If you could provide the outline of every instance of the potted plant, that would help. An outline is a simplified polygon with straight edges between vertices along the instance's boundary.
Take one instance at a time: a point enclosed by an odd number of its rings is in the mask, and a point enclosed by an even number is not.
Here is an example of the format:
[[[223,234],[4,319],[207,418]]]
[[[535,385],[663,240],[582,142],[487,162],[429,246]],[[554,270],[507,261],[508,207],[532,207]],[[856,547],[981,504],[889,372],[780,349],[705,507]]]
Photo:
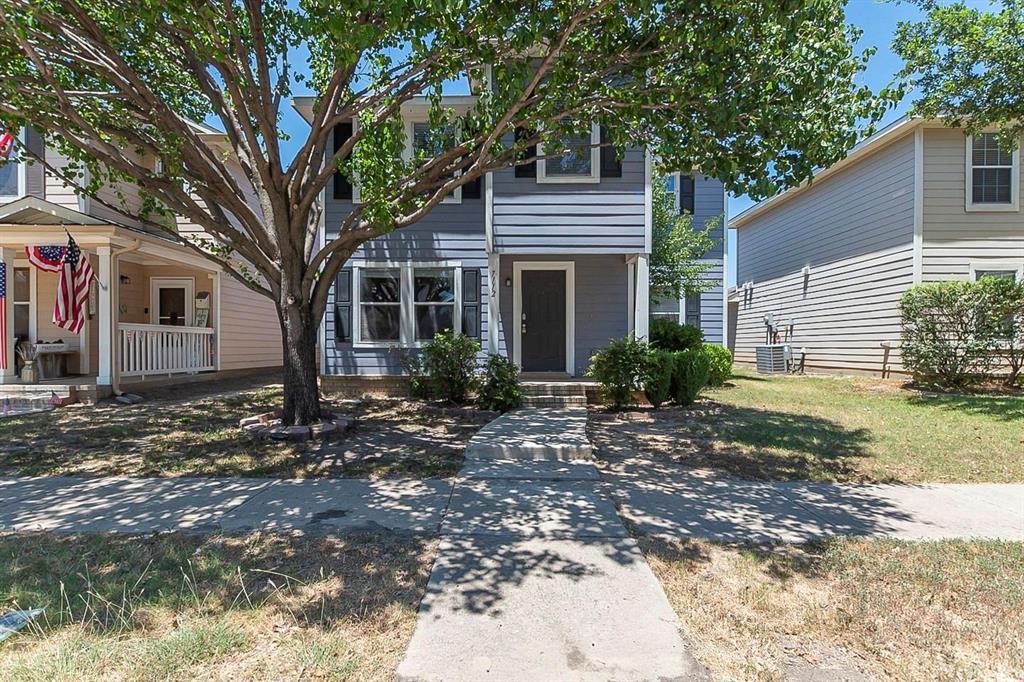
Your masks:
[[[37,352],[36,345],[29,342],[21,342],[17,348],[17,352],[23,363],[21,371],[21,378],[24,383],[34,384],[38,382],[39,378],[36,366]]]

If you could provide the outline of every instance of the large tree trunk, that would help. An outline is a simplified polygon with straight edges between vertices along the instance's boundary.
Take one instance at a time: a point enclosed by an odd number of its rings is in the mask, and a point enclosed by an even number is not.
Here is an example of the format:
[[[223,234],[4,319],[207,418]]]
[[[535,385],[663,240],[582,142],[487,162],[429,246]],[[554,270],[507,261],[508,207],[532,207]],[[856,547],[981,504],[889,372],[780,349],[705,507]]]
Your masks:
[[[282,330],[284,370],[284,402],[282,423],[286,425],[310,425],[321,419],[316,354],[317,319],[312,312],[312,306],[307,302],[279,305],[278,310]]]

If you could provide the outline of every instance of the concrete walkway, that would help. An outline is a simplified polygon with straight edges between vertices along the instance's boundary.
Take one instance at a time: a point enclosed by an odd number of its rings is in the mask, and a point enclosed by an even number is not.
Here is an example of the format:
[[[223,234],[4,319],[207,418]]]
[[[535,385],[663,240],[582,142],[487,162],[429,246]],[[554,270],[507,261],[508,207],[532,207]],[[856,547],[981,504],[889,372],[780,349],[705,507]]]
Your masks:
[[[549,461],[567,461],[592,459],[593,448],[586,434],[587,414],[585,406],[562,408],[522,408],[507,413],[489,423],[470,439],[466,452],[467,461],[486,459]]]

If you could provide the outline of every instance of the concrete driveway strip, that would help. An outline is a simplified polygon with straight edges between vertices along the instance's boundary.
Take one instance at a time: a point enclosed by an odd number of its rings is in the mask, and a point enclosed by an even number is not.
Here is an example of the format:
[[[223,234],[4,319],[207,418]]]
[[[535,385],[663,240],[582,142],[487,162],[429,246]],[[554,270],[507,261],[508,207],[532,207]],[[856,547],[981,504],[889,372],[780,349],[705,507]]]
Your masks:
[[[41,479],[30,479],[29,487],[33,491],[0,508],[0,529],[23,531],[44,530],[63,533],[119,532],[132,533],[146,533],[172,531],[217,531],[219,518],[258,492],[273,485],[274,481],[269,479],[215,478],[161,478],[139,479],[110,477],[96,478],[76,478],[54,477],[43,483]]]
[[[219,519],[220,527],[227,531],[238,531],[251,529],[278,530],[313,528],[342,532],[385,529],[437,533],[451,494],[452,483],[444,480],[392,480],[372,481],[353,479],[310,479],[306,480],[284,480],[228,512]]]

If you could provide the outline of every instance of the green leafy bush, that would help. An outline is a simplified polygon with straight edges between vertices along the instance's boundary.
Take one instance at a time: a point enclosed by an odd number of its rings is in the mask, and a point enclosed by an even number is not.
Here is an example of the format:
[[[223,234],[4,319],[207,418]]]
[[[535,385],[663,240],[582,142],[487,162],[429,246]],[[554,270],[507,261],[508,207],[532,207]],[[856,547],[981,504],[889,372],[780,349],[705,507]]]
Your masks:
[[[671,351],[681,351],[700,347],[704,340],[703,332],[699,328],[692,325],[687,325],[663,318],[656,318],[651,321],[649,331],[650,345],[655,348]]]
[[[732,363],[733,359],[731,351],[724,347],[716,344],[704,343],[702,350],[708,356],[709,364],[709,375],[708,386],[715,387],[723,386],[732,375]]]
[[[993,352],[998,344],[998,313],[992,309],[990,296],[978,282],[956,281],[945,281],[914,286],[903,294],[900,304],[902,323],[902,361],[919,382],[936,385],[946,388],[964,388],[989,373],[998,359]]]
[[[710,358],[701,348],[674,352],[674,370],[672,380],[672,392],[674,401],[681,406],[687,406],[693,404],[699,396],[701,391],[707,386],[710,374]]]
[[[423,368],[426,373],[431,395],[452,403],[461,404],[467,400],[469,392],[474,388],[476,381],[475,373],[477,356],[480,350],[480,343],[473,338],[446,330],[438,333],[423,348]]]
[[[670,399],[675,360],[672,352],[658,349],[652,349],[648,356],[643,376],[643,388],[645,396],[654,408],[658,408]]]
[[[1019,282],[1012,279],[987,276],[981,278],[978,283],[983,299],[987,302],[988,310],[986,320],[986,327],[994,337],[994,354],[1003,361],[1003,367],[1006,371],[1006,385],[1015,386],[1024,366],[1024,282]]]
[[[650,349],[646,341],[638,340],[631,335],[625,338],[611,341],[607,347],[593,355],[590,361],[588,375],[600,383],[605,400],[617,409],[636,404],[634,392],[642,388],[642,381],[647,365]]]
[[[479,407],[486,410],[494,410],[502,412],[522,406],[522,391],[519,381],[519,369],[512,361],[501,355],[493,354],[488,357],[484,370],[484,376],[479,388],[476,401]]]

